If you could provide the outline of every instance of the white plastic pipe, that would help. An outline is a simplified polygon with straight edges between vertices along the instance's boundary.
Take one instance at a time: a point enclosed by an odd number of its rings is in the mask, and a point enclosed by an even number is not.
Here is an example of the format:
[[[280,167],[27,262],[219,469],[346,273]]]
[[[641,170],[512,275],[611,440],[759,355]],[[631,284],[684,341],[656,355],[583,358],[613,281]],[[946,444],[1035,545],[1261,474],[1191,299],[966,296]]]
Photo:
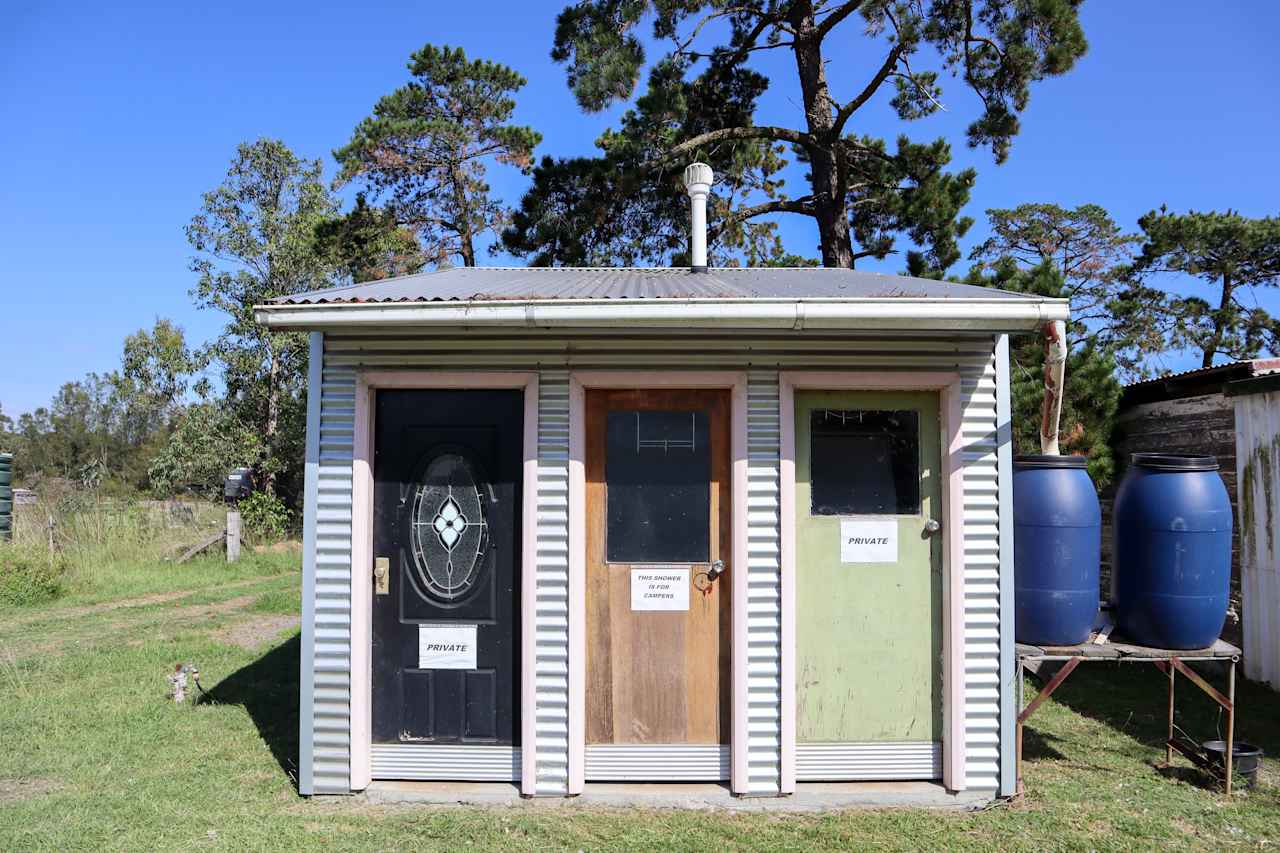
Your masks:
[[[1061,411],[1065,376],[1065,366],[1067,355],[1065,335],[1065,323],[1061,319],[1043,324],[1042,329],[1045,346],[1044,382],[1045,391],[1042,406],[1042,418],[1040,431],[1041,451],[1043,455],[1060,455],[1059,439]]]
[[[707,272],[706,212],[707,198],[714,180],[714,173],[709,165],[699,162],[695,162],[687,167],[684,173],[684,184],[691,200],[691,272]]]

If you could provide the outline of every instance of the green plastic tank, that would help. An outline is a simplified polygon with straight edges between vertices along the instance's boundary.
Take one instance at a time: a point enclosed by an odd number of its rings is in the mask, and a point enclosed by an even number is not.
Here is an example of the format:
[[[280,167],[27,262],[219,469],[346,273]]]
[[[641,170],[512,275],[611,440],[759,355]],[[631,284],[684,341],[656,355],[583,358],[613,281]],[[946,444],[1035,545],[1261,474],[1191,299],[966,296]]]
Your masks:
[[[12,536],[13,493],[12,488],[12,454],[0,453],[0,540],[9,540]]]

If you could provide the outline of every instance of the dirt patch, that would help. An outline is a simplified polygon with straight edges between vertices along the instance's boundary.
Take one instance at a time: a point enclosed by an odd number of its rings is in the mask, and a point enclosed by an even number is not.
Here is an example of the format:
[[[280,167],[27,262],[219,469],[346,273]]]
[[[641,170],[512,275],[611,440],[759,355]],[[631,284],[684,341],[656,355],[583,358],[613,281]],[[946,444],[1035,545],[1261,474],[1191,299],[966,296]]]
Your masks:
[[[12,779],[0,778],[0,804],[23,801],[54,792],[62,788],[63,784],[47,779],[36,778],[20,779]]]
[[[282,632],[298,628],[300,620],[298,615],[271,614],[240,621],[212,632],[212,636],[218,641],[250,650],[254,650],[265,644],[276,640]]]
[[[206,590],[181,590],[164,593],[157,593],[94,604],[45,610],[25,618],[14,620],[9,625],[31,624],[52,619],[76,619],[97,614],[161,604],[182,599],[206,591],[235,589],[254,585],[280,576],[278,575],[264,575],[238,581]]]

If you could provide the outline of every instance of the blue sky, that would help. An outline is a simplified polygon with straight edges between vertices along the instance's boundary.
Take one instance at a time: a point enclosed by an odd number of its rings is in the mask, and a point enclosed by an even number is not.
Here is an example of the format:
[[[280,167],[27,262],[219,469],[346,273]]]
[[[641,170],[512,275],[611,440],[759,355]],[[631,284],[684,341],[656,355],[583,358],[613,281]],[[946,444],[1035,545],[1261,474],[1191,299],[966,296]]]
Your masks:
[[[463,46],[469,54],[508,63],[529,78],[516,117],[544,133],[540,154],[590,153],[594,138],[619,114],[582,115],[565,85],[563,69],[549,60],[555,15],[565,2],[419,3],[220,2],[203,4],[8,0],[0,27],[0,406],[10,415],[44,404],[63,381],[117,367],[123,336],[161,316],[175,319],[195,342],[217,333],[219,316],[192,308],[184,226],[199,206],[201,193],[218,184],[239,141],[278,136],[304,156],[324,158],[328,176],[334,172],[331,154],[379,97],[407,80],[406,57],[425,42]],[[982,210],[1033,201],[1102,204],[1128,229],[1140,214],[1165,202],[1174,210],[1234,208],[1253,216],[1280,214],[1280,116],[1274,89],[1280,78],[1280,9],[1270,4],[1202,3],[1090,0],[1082,10],[1091,51],[1070,75],[1037,86],[1009,161],[997,168],[987,152],[965,149],[961,131],[973,115],[974,99],[953,82],[947,91],[949,112],[906,127],[914,139],[953,138],[956,167],[974,165],[980,173],[967,213],[978,219],[965,249],[983,238]],[[761,103],[760,122],[798,125],[802,121],[788,56],[779,54],[762,67],[775,81]],[[877,56],[834,53],[830,74],[838,96],[853,91]],[[809,220],[782,218],[784,236],[790,250],[813,255],[817,235]],[[883,104],[860,119],[859,131],[893,137],[902,129]],[[527,180],[510,171],[493,174],[492,186],[514,204]],[[1274,291],[1260,301],[1274,313],[1280,310]],[[898,272],[903,261],[891,257],[877,268]],[[867,43],[850,34],[851,49]]]

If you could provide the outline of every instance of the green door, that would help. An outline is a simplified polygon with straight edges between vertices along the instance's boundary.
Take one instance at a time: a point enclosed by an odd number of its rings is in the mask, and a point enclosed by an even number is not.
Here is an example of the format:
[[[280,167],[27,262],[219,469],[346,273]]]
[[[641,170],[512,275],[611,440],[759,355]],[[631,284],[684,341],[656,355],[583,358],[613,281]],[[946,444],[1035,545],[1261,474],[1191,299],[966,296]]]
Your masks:
[[[797,588],[797,741],[803,743],[942,741],[942,539],[933,521],[942,521],[942,500],[939,396],[937,392],[838,392],[798,392],[795,396]]]

